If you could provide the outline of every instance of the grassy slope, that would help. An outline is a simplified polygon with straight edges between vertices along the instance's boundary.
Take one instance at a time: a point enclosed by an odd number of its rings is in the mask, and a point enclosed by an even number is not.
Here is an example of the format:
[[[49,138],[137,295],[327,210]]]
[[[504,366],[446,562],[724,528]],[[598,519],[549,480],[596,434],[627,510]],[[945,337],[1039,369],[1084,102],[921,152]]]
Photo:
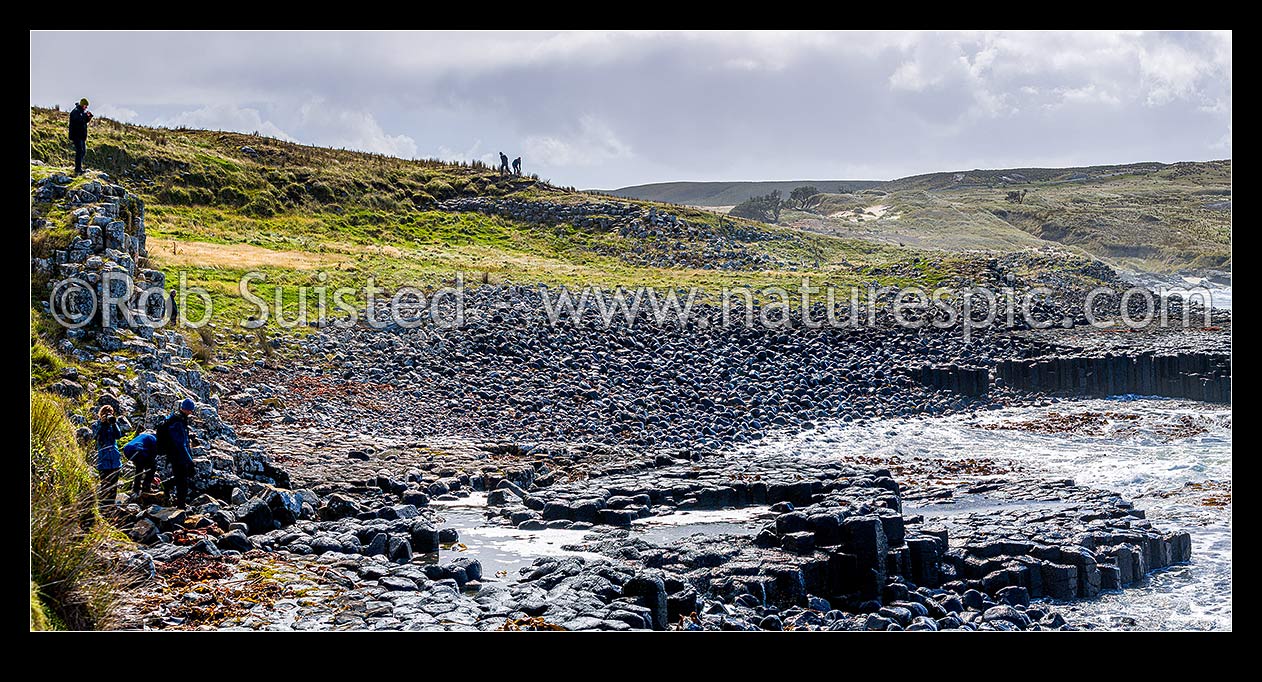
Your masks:
[[[705,206],[733,206],[757,195],[763,195],[778,189],[786,198],[796,187],[811,185],[824,192],[851,192],[882,185],[882,181],[852,180],[804,180],[797,181],[709,182],[677,182],[655,183],[625,187],[604,192],[616,196],[686,205]]]
[[[57,331],[46,317],[31,312],[31,439],[30,443],[31,629],[101,629],[110,625],[117,599],[126,582],[115,565],[107,548],[124,548],[130,541],[100,518],[95,505],[96,479],[91,470],[88,450],[77,441],[69,413],[92,414],[91,395],[87,391],[79,401],[71,401],[44,390],[68,366],[74,366],[85,383],[110,368],[100,365],[83,365],[71,362],[51,349],[50,341]]]
[[[710,212],[671,206],[671,211],[695,223],[734,225],[787,238],[750,241],[743,246],[751,251],[768,253],[794,267],[756,272],[642,267],[626,260],[643,242],[608,232],[532,225],[471,213],[456,214],[435,210],[434,200],[459,196],[499,196],[567,202],[590,201],[593,197],[528,178],[505,178],[485,166],[418,161],[298,145],[256,136],[213,131],[156,129],[96,119],[92,124],[87,165],[108,172],[145,200],[151,264],[173,276],[185,270],[191,284],[207,288],[216,299],[216,308],[234,322],[252,308],[236,293],[239,277],[254,269],[268,274],[268,282],[252,287],[265,298],[273,296],[273,285],[362,286],[367,275],[387,289],[403,284],[439,285],[462,271],[468,279],[524,284],[694,286],[715,290],[724,286],[795,285],[807,268],[817,282],[901,284],[910,277],[930,284],[946,276],[953,266],[949,259],[925,266],[923,254],[878,243],[843,239],[718,216]],[[65,112],[31,108],[31,158],[53,166],[32,166],[32,178],[63,169],[70,152],[65,140]],[[54,227],[32,236],[37,252],[56,247],[66,216],[49,215]]]
[[[1126,270],[1163,271],[1231,268],[1231,212],[1220,204],[1231,199],[1231,161],[1163,165],[1147,164],[1066,169],[1017,169],[933,174],[892,181],[878,191],[826,195],[814,213],[789,212],[782,218],[784,223],[839,236],[950,250],[979,248],[1009,250],[1055,242],[1089,253]],[[1004,196],[1012,190],[1028,190],[1022,204],[1008,202]],[[1008,185],[999,178],[1023,175],[1031,182]],[[875,206],[889,206],[880,217],[872,215]]]

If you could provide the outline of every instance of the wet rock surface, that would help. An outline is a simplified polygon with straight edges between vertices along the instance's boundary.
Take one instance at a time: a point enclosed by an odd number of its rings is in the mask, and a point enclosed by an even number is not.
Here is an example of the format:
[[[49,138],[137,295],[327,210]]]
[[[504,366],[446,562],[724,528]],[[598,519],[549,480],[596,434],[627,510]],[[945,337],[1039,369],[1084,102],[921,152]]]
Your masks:
[[[361,486],[327,484],[345,491],[320,496],[320,519],[328,507],[352,500],[360,512],[333,520],[309,520],[255,534],[208,503],[187,513],[152,508],[139,513],[143,522],[187,539],[154,544],[147,554],[162,573],[167,563],[194,560],[216,565],[270,561],[320,579],[319,598],[297,598],[284,610],[253,608],[213,624],[219,626],[354,629],[648,629],[827,630],[1073,629],[1057,609],[1057,602],[1090,597],[1143,580],[1147,572],[1189,559],[1188,535],[1154,529],[1132,505],[1113,495],[1060,481],[1032,481],[1017,474],[961,479],[955,471],[903,493],[888,469],[840,461],[797,466],[793,454],[754,458],[723,455],[644,462],[642,468],[541,486],[518,475],[519,483],[461,467],[452,476],[451,501],[418,507],[399,503],[383,475]],[[567,528],[578,538],[560,554],[539,556],[513,574],[490,574],[476,557],[463,556],[459,529],[445,525],[445,517],[461,502],[485,516],[486,524],[544,534]],[[748,534],[700,533],[654,543],[637,530],[644,520],[664,520],[690,511],[757,507],[762,526]],[[148,616],[150,626],[184,627],[200,624],[181,599]],[[509,504],[484,506],[488,486]],[[469,466],[488,465],[468,448]],[[227,523],[232,531],[201,521],[207,516]],[[433,455],[400,456],[403,466]],[[197,525],[211,530],[192,543]],[[539,472],[547,462],[524,465]]]
[[[137,546],[125,564],[143,583],[126,609],[126,626],[156,628],[345,629],[1016,630],[1073,628],[1056,605],[1141,583],[1150,572],[1190,560],[1190,537],[1153,526],[1134,505],[1111,493],[1035,476],[995,461],[963,463],[932,455],[894,466],[839,452],[827,459],[737,449],[742,444],[835,423],[977,411],[1042,395],[998,385],[983,392],[916,378],[926,365],[981,369],[1076,347],[1057,337],[980,331],[969,343],[950,331],[876,326],[856,329],[724,328],[710,309],[687,327],[548,325],[540,321],[540,289],[487,287],[469,292],[469,322],[459,329],[321,329],[272,341],[267,352],[242,355],[203,373],[181,333],[91,326],[66,337],[62,351],[84,361],[115,367],[116,377],[63,376],[55,389],[66,395],[93,395],[139,425],[152,425],[185,396],[197,400],[194,499],[188,509],[171,508],[163,493],[126,499],[112,517]],[[74,203],[86,257],[32,264],[37,274],[68,264],[87,274],[117,267],[145,250],[137,212],[97,247],[91,227],[119,210],[118,191],[104,181],[71,190],[52,178],[31,189],[42,200]],[[528,540],[563,536],[562,547],[520,549],[521,568],[492,570],[470,545],[472,525]],[[736,513],[757,521],[752,529],[651,536],[644,528],[699,512]]]
[[[778,369],[773,352],[715,353],[709,367],[681,350],[684,343],[739,343],[681,334],[677,350],[662,333],[655,347],[643,337],[644,357],[679,359],[661,375],[607,350],[629,337],[570,334],[568,347],[522,341],[476,327],[423,337],[389,330],[324,330],[279,344],[309,361],[281,373],[264,363],[224,375],[225,412],[238,422],[235,441],[267,453],[286,476],[286,487],[250,480],[229,491],[234,499],[207,499],[183,516],[158,508],[130,507],[134,536],[157,567],[188,558],[231,564],[259,554],[330,583],[283,614],[252,608],[218,620],[175,609],[148,625],[362,629],[511,629],[1014,630],[1075,628],[1055,606],[1141,583],[1150,572],[1190,560],[1190,537],[1151,526],[1134,506],[1112,494],[1060,481],[1023,478],[1004,463],[922,460],[897,468],[845,456],[802,463],[793,452],[759,456],[733,449],[765,410],[792,416],[766,428],[777,434],[816,427],[812,420],[869,420],[895,414],[967,412],[1024,398],[1003,388],[979,397],[919,384],[894,370],[928,352],[954,349],[947,337],[919,346],[890,337],[872,341],[873,362],[832,360],[826,341],[809,347],[823,357],[814,371],[839,375],[816,383],[825,397],[841,386],[869,385],[847,392],[837,416],[818,416],[799,395],[772,386],[792,381],[792,363],[809,361],[803,352]],[[510,570],[489,570],[462,539],[471,521],[456,509],[476,510],[478,526],[541,541],[563,532],[564,544]],[[709,529],[699,534],[650,539],[643,528],[681,515],[754,509],[763,522],[748,533]],[[703,381],[737,382],[740,370],[773,378],[745,393],[751,400],[711,406],[685,399],[682,392],[731,395],[733,382],[697,391]],[[615,416],[638,397],[660,393],[667,399],[642,400],[635,420],[613,432],[592,413],[607,404]],[[734,426],[706,437],[672,436],[722,418]],[[525,371],[515,343],[535,354],[543,372]],[[1025,347],[997,339],[987,348],[1016,355]],[[753,341],[787,350],[797,340],[775,342]],[[525,400],[557,400],[550,411]],[[591,392],[566,388],[568,382],[591,386]]]

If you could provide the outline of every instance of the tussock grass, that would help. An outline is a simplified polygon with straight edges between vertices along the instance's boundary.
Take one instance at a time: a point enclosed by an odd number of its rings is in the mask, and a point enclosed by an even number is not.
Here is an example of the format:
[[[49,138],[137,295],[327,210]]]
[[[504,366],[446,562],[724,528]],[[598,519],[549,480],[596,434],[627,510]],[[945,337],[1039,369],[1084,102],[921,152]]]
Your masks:
[[[106,549],[117,541],[116,535],[98,516],[95,503],[96,479],[88,463],[85,450],[77,443],[74,429],[66,415],[66,407],[59,398],[36,390],[31,397],[31,465],[30,488],[31,510],[31,582],[32,598],[31,629],[102,629],[110,626],[119,597],[120,578]]]
[[[194,357],[200,364],[207,366],[214,362],[216,355],[216,341],[213,328],[209,326],[196,327],[191,333],[185,334]]]

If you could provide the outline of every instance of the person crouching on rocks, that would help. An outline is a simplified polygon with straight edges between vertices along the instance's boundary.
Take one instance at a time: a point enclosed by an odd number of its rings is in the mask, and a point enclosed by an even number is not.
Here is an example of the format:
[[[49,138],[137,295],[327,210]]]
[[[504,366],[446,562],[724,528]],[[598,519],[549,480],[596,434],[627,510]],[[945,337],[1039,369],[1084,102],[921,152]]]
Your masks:
[[[113,407],[109,405],[102,405],[98,413],[98,419],[92,427],[96,449],[96,464],[99,480],[99,507],[103,514],[116,504],[118,482],[121,469],[121,457],[116,442],[123,436],[123,432],[114,413]]]
[[[179,408],[163,421],[156,429],[156,437],[172,469],[176,496],[175,504],[182,508],[187,508],[189,503],[189,479],[193,472],[194,466],[190,445],[189,419],[195,408],[195,402],[186,398],[180,403]]]
[[[137,500],[149,493],[152,482],[157,472],[157,455],[158,447],[156,435],[143,431],[123,446],[122,453],[136,467],[136,473],[132,485],[132,495]]]

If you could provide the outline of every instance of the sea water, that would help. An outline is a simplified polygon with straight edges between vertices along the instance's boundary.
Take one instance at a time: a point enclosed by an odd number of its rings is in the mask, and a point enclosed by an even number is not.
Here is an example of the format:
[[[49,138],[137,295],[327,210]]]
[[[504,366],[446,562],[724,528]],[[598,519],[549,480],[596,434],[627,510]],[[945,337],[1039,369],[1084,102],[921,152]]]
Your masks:
[[[1141,586],[1058,607],[1075,621],[1105,628],[1168,630],[1231,630],[1231,408],[1222,405],[1128,396],[1101,400],[1060,401],[1046,406],[1013,408],[946,417],[894,419],[824,428],[759,445],[742,453],[750,456],[762,448],[785,449],[798,453],[807,463],[812,458],[861,460],[874,456],[896,456],[903,460],[951,458],[985,459],[1043,473],[1049,478],[1071,478],[1078,484],[1115,491],[1134,502],[1157,528],[1190,532],[1193,545],[1191,563],[1155,573]],[[1106,415],[1102,424],[1070,433],[1040,433],[1017,429],[985,427],[1036,423],[1053,413]],[[961,500],[960,511],[975,511],[988,502]],[[950,514],[949,509],[929,510]]]

